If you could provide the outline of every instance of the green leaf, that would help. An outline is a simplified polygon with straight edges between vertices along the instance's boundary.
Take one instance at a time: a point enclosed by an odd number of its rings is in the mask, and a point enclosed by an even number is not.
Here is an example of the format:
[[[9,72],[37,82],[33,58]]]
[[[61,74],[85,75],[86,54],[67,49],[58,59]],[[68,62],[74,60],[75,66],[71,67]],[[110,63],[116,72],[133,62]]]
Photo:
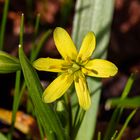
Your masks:
[[[108,45],[110,34],[110,28],[112,20],[112,16],[114,7],[114,0],[112,0],[108,2],[108,0],[77,0],[76,9],[76,14],[74,19],[74,23],[73,32],[72,36],[75,43],[78,48],[79,49],[84,36],[88,33],[86,32],[92,31],[95,33],[97,40],[97,46],[95,51],[93,55],[94,58],[105,58],[106,56],[106,50]],[[79,140],[84,139],[89,140],[93,139],[97,117],[97,113],[99,104],[101,88],[101,82],[95,78],[88,78],[88,85],[91,92],[92,98],[92,103],[91,108],[86,112],[81,126],[79,130],[77,135],[76,140]],[[77,117],[76,116],[76,112],[74,106],[73,108],[73,118]],[[74,94],[74,97],[72,97],[72,103],[77,98]],[[88,130],[87,128],[88,125]]]
[[[131,89],[133,84],[136,77],[136,75],[132,73],[129,78],[126,84],[123,92],[121,96],[122,99],[125,99],[128,95]]]
[[[16,72],[16,71],[21,69],[20,64],[18,60],[19,59],[17,59],[14,57],[10,55],[9,54],[2,51],[0,51],[0,73],[9,73]]]
[[[30,63],[30,62],[25,55],[23,51],[22,47],[19,47],[19,57],[21,65],[25,80],[27,87],[29,91],[29,95],[33,103],[35,111],[37,115],[36,115],[39,119],[46,134],[48,140],[56,140],[54,139],[64,140],[65,138],[65,134],[63,130],[62,126],[58,117],[55,113],[50,105],[43,103],[41,98],[43,91],[42,87],[40,83],[40,81],[36,72]]]
[[[8,140],[1,132],[0,134],[0,140]]]
[[[119,98],[109,99],[106,104],[106,108],[109,108],[117,106],[127,108],[135,108],[140,107],[140,96],[135,97],[127,98],[126,98],[122,100],[123,99]]]

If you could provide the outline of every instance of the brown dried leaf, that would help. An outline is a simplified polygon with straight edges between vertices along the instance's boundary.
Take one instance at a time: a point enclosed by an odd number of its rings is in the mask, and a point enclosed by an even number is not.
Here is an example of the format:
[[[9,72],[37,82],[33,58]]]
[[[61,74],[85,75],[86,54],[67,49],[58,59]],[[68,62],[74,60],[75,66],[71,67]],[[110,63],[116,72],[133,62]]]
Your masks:
[[[37,124],[34,118],[31,116],[22,112],[23,111],[18,111],[16,114],[15,128],[19,130],[20,131],[25,134],[29,134],[33,136],[34,137],[38,137],[39,139],[39,132],[37,126]],[[9,125],[11,124],[12,116],[12,111],[7,110],[2,108],[0,108],[0,120]]]

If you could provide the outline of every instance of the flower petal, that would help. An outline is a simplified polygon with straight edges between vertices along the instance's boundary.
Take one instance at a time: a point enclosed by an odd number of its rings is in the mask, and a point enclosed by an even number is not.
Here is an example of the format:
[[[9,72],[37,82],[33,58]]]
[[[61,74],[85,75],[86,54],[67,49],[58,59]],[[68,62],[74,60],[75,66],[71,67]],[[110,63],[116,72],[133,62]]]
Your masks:
[[[37,59],[37,60],[33,62],[33,66],[38,70],[43,71],[58,72],[63,72],[68,69],[68,63],[67,65],[66,61],[59,59],[45,58],[41,58]]]
[[[90,105],[91,105],[91,101],[89,92],[86,81],[85,76],[79,71],[77,71],[76,73],[75,71],[74,78],[75,87],[77,94],[80,106],[84,109],[86,110],[89,109]]]
[[[87,75],[97,77],[105,78],[113,76],[118,72],[118,68],[114,65],[116,64],[111,63],[110,61],[99,59],[93,59],[95,60],[90,60],[84,67],[86,68],[82,68],[82,72],[86,74]]]
[[[95,36],[93,32],[89,32],[89,34],[88,32],[84,39],[81,46],[79,53],[77,57],[77,62],[83,62],[89,59],[89,58],[92,54],[95,48],[96,42]]]
[[[68,59],[75,60],[77,56],[77,51],[75,46],[71,38],[67,32],[63,28],[57,27],[54,31],[54,41],[57,48],[62,57],[66,60]]]
[[[73,75],[70,75],[66,73],[64,73],[62,74],[53,81],[45,90],[42,97],[43,101],[47,103],[50,103],[61,97],[67,90],[71,85],[73,81]]]

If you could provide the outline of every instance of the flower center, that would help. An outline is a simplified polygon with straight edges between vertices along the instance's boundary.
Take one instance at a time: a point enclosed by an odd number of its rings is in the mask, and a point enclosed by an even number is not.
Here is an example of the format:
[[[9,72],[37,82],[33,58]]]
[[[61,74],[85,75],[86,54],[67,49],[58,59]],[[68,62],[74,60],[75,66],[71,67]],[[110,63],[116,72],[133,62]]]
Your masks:
[[[68,73],[72,74],[73,73],[79,70],[80,70],[81,66],[74,62],[71,67],[71,68],[68,69]]]

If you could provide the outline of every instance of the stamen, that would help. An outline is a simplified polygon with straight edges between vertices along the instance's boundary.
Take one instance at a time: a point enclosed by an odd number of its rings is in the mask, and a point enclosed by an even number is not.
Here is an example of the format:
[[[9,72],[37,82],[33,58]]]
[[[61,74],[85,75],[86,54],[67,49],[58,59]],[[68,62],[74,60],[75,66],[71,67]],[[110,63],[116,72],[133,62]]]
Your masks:
[[[77,64],[75,63],[71,66],[77,70],[81,69],[79,68],[81,67]]]
[[[77,58],[76,62],[80,65],[84,66],[89,60],[89,58],[88,57],[84,57],[84,58],[80,56],[78,57]]]
[[[93,70],[89,70],[96,74],[98,74],[98,72],[97,71],[92,69]]]
[[[85,73],[87,76],[89,72],[93,73],[97,75],[99,74],[98,71],[97,71],[93,69],[89,69],[84,67],[82,68],[86,69]]]
[[[80,63],[81,61],[81,57],[79,55],[76,60],[77,63]]]
[[[71,74],[73,73],[73,70],[72,69],[68,69],[68,73]]]
[[[48,67],[50,68],[48,69],[56,69],[60,68],[60,67],[53,65],[52,65]]]
[[[63,67],[61,68],[60,69],[64,71],[68,69],[69,68]]]
[[[71,58],[67,56],[66,59],[66,60],[70,65],[72,62]]]

